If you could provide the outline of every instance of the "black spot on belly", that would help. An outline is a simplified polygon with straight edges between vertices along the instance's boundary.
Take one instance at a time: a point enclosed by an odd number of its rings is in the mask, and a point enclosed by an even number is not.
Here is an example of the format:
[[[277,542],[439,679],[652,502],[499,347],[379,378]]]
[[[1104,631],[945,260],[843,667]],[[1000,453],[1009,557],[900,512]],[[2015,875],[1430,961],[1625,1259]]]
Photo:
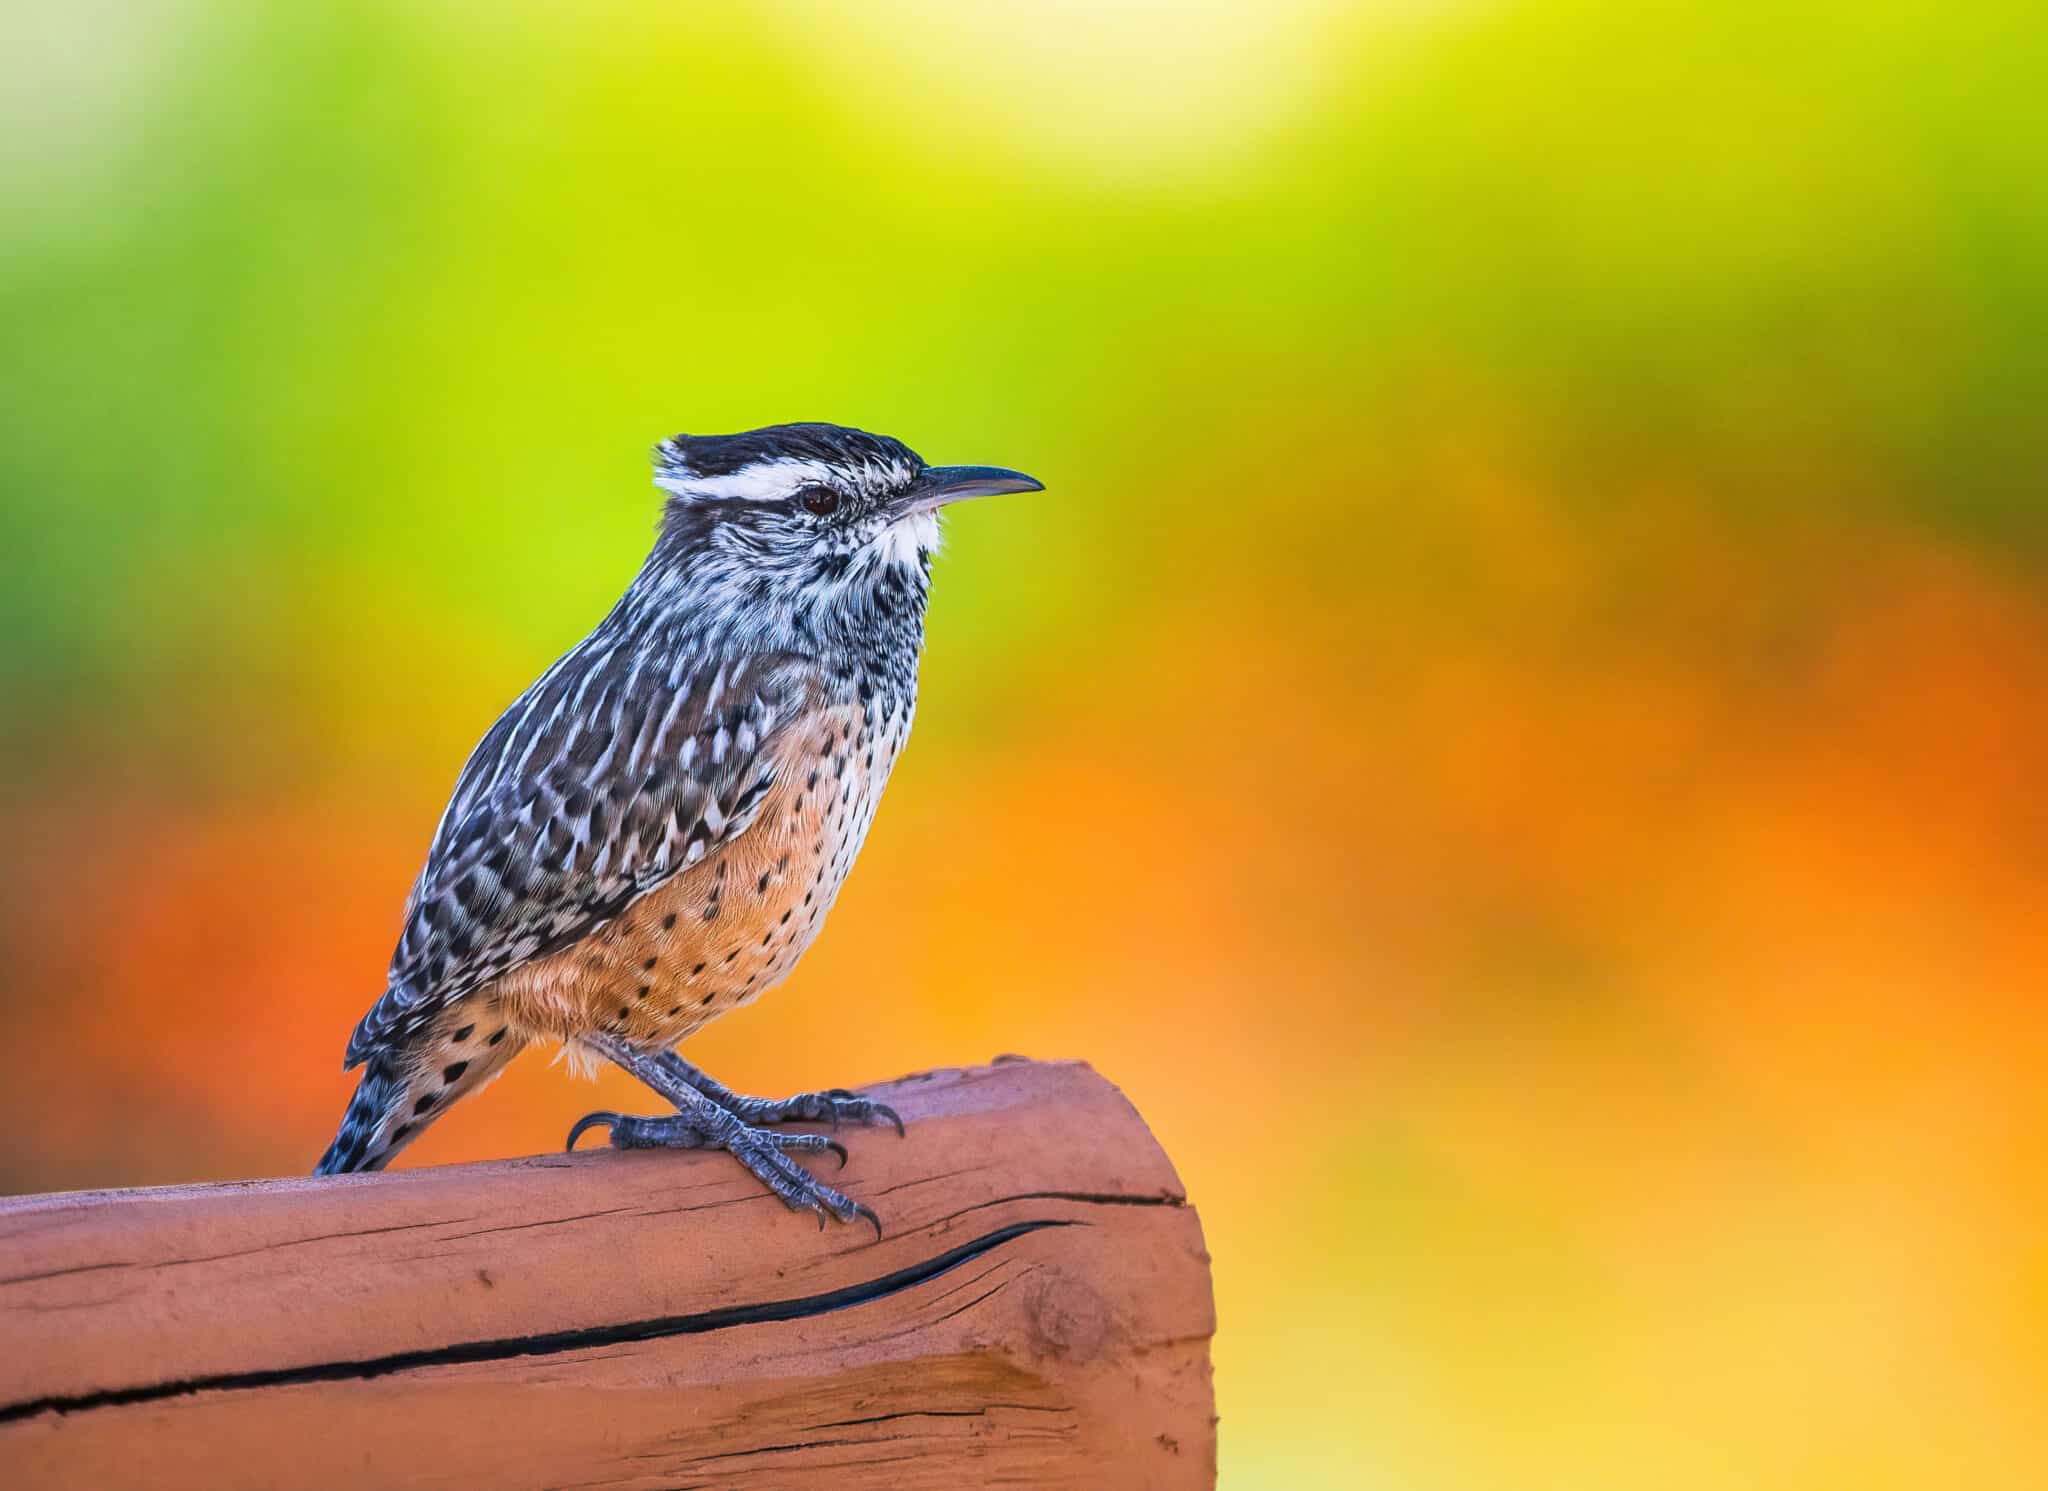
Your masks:
[[[502,1041],[507,1033],[507,1027],[500,1027],[497,1031],[488,1038],[487,1044],[494,1046]]]
[[[455,1044],[466,1041],[473,1034],[475,1027],[473,1023],[462,1026],[453,1033],[452,1040]]]
[[[459,1080],[466,1070],[468,1065],[468,1061],[459,1061],[450,1064],[444,1068],[443,1075],[445,1082],[451,1084]]]

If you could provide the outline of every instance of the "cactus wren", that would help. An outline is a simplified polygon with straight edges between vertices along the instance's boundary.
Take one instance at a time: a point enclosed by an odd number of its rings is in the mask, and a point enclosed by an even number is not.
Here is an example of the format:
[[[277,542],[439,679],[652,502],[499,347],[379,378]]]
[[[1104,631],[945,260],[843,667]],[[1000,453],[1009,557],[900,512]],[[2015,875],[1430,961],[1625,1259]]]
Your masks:
[[[886,781],[911,729],[939,508],[961,498],[1041,489],[1037,480],[999,467],[930,467],[898,440],[813,422],[726,436],[676,436],[655,447],[655,484],[668,494],[658,536],[642,569],[601,624],[535,681],[487,732],[461,772],[411,896],[384,993],[352,1033],[345,1061],[364,1075],[317,1174],[379,1169],[457,1099],[485,1085],[530,1041],[559,1040],[578,1058],[616,1062],[675,1106],[663,1117],[590,1114],[568,1136],[602,1123],[615,1147],[725,1148],[793,1209],[880,1226],[872,1211],[820,1182],[792,1156],[845,1150],[818,1134],[777,1132],[783,1121],[901,1122],[888,1107],[840,1088],[773,1101],[737,1095],[684,1061],[672,1048],[704,1023],[779,984],[813,940],[860,848]]]

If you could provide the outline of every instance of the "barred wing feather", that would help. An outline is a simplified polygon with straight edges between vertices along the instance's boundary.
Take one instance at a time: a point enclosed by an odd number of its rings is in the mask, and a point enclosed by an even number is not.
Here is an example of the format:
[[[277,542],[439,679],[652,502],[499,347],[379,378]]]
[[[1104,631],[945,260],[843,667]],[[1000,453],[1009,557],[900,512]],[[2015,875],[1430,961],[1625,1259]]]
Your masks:
[[[774,779],[775,743],[796,719],[809,693],[805,664],[787,656],[763,655],[693,668],[642,652],[628,656],[593,639],[538,680],[488,733],[465,765],[411,898],[385,992],[352,1034],[346,1058],[349,1067],[416,1032],[453,1001],[531,960],[574,944],[676,873],[746,831]]]

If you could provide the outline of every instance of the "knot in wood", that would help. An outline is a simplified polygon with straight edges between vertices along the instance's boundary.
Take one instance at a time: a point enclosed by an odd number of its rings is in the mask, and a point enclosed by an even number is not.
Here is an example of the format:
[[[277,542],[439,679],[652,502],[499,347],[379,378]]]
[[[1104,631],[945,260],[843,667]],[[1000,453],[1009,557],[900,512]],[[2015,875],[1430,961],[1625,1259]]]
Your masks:
[[[1114,1322],[1108,1305],[1085,1278],[1048,1266],[1033,1273],[1025,1286],[1025,1305],[1031,1343],[1038,1354],[1084,1364],[1099,1355],[1110,1338]]]

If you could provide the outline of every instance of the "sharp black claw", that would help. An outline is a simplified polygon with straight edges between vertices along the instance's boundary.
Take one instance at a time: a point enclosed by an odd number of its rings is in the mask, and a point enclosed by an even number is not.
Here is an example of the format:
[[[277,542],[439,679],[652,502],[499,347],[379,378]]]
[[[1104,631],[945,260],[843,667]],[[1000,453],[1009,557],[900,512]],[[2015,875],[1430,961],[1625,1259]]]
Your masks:
[[[886,1118],[895,1128],[899,1138],[906,1137],[906,1129],[902,1119],[893,1108],[885,1104],[875,1103],[872,1109],[873,1114]]]
[[[877,1213],[871,1208],[855,1202],[854,1211],[854,1218],[859,1219],[865,1219],[872,1225],[875,1231],[875,1240],[879,1243],[883,1238],[883,1231],[881,1222]]]
[[[597,1111],[586,1115],[575,1123],[568,1135],[565,1146],[565,1151],[574,1151],[581,1135],[588,1129],[601,1124],[609,1129],[622,1122],[622,1115],[608,1111]]]
[[[848,1163],[849,1155],[845,1146],[833,1141],[828,1141],[824,1147],[838,1156],[840,1170],[844,1169]]]

